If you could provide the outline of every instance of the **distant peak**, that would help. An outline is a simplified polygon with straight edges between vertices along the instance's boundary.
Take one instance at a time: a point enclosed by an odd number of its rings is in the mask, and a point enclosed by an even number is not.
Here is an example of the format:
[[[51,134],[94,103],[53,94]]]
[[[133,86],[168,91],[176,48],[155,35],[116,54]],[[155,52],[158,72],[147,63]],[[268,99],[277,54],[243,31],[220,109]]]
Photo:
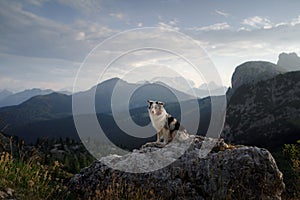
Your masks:
[[[295,52],[287,53],[284,52],[279,55],[277,65],[278,65],[284,68],[288,71],[296,71],[300,70],[300,58]]]
[[[27,89],[23,91],[41,91],[41,89],[37,88],[33,88],[31,89]]]
[[[108,79],[101,82],[98,84],[103,84],[112,82],[116,82],[120,81],[125,82],[125,81],[117,77],[113,77],[113,78]]]
[[[236,68],[249,67],[267,66],[266,65],[272,66],[276,66],[276,64],[266,61],[249,61],[245,62],[236,67]]]
[[[1,91],[0,89],[0,93],[12,93],[12,92],[6,89],[2,89]]]
[[[286,56],[299,58],[299,56],[294,52],[288,53],[282,52],[284,53],[279,54],[279,59],[281,57],[285,57]]]
[[[236,67],[235,71],[232,77],[232,87],[234,90],[241,86],[241,85],[248,84],[253,84],[257,82],[262,80],[266,80],[274,77],[279,74],[286,72],[286,70],[273,63],[265,61],[248,61]]]
[[[105,81],[116,81],[123,80],[117,77],[114,77]]]

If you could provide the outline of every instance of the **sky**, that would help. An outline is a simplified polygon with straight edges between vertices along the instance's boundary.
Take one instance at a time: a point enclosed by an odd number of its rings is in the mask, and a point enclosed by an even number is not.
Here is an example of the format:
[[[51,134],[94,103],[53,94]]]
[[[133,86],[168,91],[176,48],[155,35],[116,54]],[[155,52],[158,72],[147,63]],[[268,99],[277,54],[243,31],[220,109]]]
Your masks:
[[[236,67],[244,62],[254,60],[263,60],[276,63],[280,52],[295,52],[300,56],[300,1],[294,0],[287,1],[269,0],[260,1],[226,0],[155,0],[151,1],[141,0],[27,0],[20,1],[10,0],[0,0],[0,90],[7,89],[15,92],[30,88],[49,88],[55,90],[72,90],[76,76],[92,50],[95,52],[101,43],[118,34],[132,29],[154,27],[176,31],[186,35],[197,42],[209,60],[213,63],[219,74],[223,85],[230,86],[231,75]],[[166,52],[145,51],[141,50],[118,59],[105,77],[109,78],[133,71],[141,71],[142,75],[132,72],[128,79],[137,82],[147,78],[151,79],[162,74],[182,75],[187,63]],[[96,70],[90,69],[85,75],[86,84],[82,83],[82,90],[92,86],[93,82],[88,82],[89,76],[95,74],[100,77],[100,72],[105,69],[105,62],[98,61]],[[129,32],[121,37],[118,42],[113,42],[121,47],[125,46],[138,35],[134,32]],[[185,73],[184,77],[193,79],[197,87],[205,80],[197,81],[197,77],[192,77],[194,73],[190,71]],[[116,55],[117,47],[105,52],[102,56]],[[189,52],[190,48],[186,45],[182,45],[182,50],[197,56],[196,52]],[[167,65],[180,69],[172,73],[168,73]],[[139,32],[139,37],[144,38],[149,32]],[[143,64],[148,67],[143,70],[139,69]],[[170,48],[176,45],[175,39],[175,43],[169,44]],[[158,45],[158,41],[153,41],[154,46]],[[169,39],[165,36],[160,38]]]

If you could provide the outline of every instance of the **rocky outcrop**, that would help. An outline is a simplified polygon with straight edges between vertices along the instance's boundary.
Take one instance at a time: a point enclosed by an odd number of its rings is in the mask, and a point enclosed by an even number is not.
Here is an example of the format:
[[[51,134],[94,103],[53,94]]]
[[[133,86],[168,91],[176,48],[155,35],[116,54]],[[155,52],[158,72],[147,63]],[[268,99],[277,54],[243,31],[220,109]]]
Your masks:
[[[298,57],[296,53],[281,53],[279,56],[279,58],[277,64],[278,65],[284,68],[289,71],[296,71],[300,70],[300,57]]]
[[[292,143],[300,139],[300,72],[289,72],[252,85],[244,85],[237,89],[230,99],[227,109],[226,116],[226,123],[227,125],[222,137],[228,142],[232,143],[268,147],[272,147],[288,143]]]
[[[82,170],[71,179],[69,183],[69,189],[73,191],[82,199],[97,199],[103,191],[107,191],[117,185],[124,193],[129,192],[137,192],[142,190],[144,194],[149,195],[149,198],[155,195],[155,198],[168,199],[275,199],[281,199],[281,195],[284,189],[284,185],[281,172],[279,171],[271,154],[265,149],[261,149],[256,147],[238,146],[232,146],[228,145],[221,140],[217,140],[196,136],[189,136],[188,138],[190,145],[183,155],[178,158],[174,151],[180,151],[180,145],[175,141],[162,148],[154,145],[147,145],[124,156],[109,156],[95,162],[89,167]],[[167,159],[174,159],[173,163],[161,169],[155,171],[142,173],[130,173],[110,168],[105,164],[117,166],[121,163],[126,163],[126,168],[143,168],[146,162],[145,155],[150,152],[157,152],[162,154]],[[207,144],[212,142],[215,144],[209,153],[205,156],[201,156],[201,151]],[[136,165],[138,160],[141,165]]]
[[[232,84],[232,88],[234,91],[241,86],[245,84],[254,84],[260,81],[269,79],[274,77],[281,73],[286,72],[286,70],[272,63],[263,61],[250,61],[242,64],[237,67],[236,68],[234,72],[231,80]]]

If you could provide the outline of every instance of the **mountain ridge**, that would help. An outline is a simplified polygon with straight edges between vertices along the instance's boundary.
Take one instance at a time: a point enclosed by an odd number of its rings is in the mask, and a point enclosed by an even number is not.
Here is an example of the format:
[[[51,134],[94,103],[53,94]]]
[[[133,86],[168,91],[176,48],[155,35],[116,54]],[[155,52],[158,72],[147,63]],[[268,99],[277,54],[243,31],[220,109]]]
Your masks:
[[[0,128],[9,125],[6,131],[10,134],[16,135],[22,138],[26,138],[27,141],[32,142],[40,136],[45,137],[46,135],[58,137],[60,133],[62,137],[69,137],[79,139],[74,124],[72,114],[72,96],[54,92],[47,95],[41,95],[33,97],[19,105],[0,108]],[[121,103],[128,90],[138,88],[130,98],[129,107],[131,111],[135,109],[144,111],[140,114],[145,116],[147,101],[150,97],[156,99],[164,93],[164,98],[159,98],[166,103],[172,102],[176,104],[177,100],[176,94],[185,100],[193,97],[173,89],[174,93],[172,92],[170,87],[160,84],[146,84],[141,86],[139,85],[128,83],[118,78],[113,78],[99,84],[84,92],[75,93],[80,99],[83,105],[79,105],[84,109],[84,104],[89,102],[85,100],[94,92],[96,92],[95,99],[95,109],[98,116],[102,116],[98,119],[104,119],[103,125],[109,124],[107,128],[109,130],[113,130],[116,132],[121,133],[117,126],[111,117],[111,103],[112,93],[117,83],[123,93],[121,95],[120,101]],[[75,114],[77,115],[88,115],[93,112],[84,112]],[[116,108],[120,114],[122,111],[120,105],[116,107]],[[135,119],[139,119],[138,115]],[[135,115],[135,113],[130,114]]]
[[[0,100],[0,108],[3,107],[17,105],[24,102],[28,100],[32,97],[39,95],[44,95],[49,94],[55,91],[48,89],[44,90],[36,88],[32,88],[34,89],[27,89],[23,91],[15,93],[13,93]]]

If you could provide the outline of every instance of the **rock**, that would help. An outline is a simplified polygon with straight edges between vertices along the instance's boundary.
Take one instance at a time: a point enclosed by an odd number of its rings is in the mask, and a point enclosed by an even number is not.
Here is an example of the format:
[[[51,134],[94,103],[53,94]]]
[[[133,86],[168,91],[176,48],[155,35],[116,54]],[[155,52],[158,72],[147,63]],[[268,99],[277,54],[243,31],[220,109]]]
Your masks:
[[[259,146],[262,147],[276,147],[288,143],[293,143],[300,139],[300,128],[299,124],[300,120],[300,71],[296,72],[289,72],[255,84],[241,86],[235,91],[231,97],[227,107],[226,118],[226,124],[222,136],[226,142],[239,144]]]
[[[288,70],[289,71],[296,71],[300,70],[300,57],[295,53],[281,53],[279,56],[279,58],[277,64],[278,65]]]
[[[282,73],[286,72],[286,70],[272,63],[263,61],[250,61],[242,64],[237,67],[236,68],[234,72],[231,80],[232,84],[232,90],[234,91],[241,86],[245,84],[254,84],[260,81],[269,79],[274,77]]]
[[[131,168],[137,168],[135,161],[140,160],[141,165],[146,161],[142,159],[149,152],[159,152],[164,154],[166,159],[176,158],[173,151],[180,151],[180,146],[178,141],[173,142],[162,148],[158,147],[153,144],[147,145],[124,156],[107,156],[99,161],[95,161],[91,166],[84,169],[73,177],[68,184],[69,189],[73,191],[82,199],[97,198],[101,192],[110,191],[111,188],[116,187],[120,189],[114,192],[120,191],[137,194],[142,190],[144,194],[164,199],[273,199],[281,199],[281,195],[285,187],[282,176],[272,156],[267,150],[254,147],[226,145],[222,139],[214,139],[197,136],[189,136],[185,141],[189,141],[190,145],[183,155],[178,158],[171,164],[161,169],[155,171],[142,173],[130,173],[110,168],[105,163],[115,166],[121,163],[126,163],[126,167]],[[206,156],[199,156],[199,150],[206,146],[208,142],[215,145]]]
[[[15,196],[15,191],[13,189],[9,188],[5,189],[7,190],[2,190],[2,187],[0,190],[0,199],[7,199],[12,200],[16,199]]]

